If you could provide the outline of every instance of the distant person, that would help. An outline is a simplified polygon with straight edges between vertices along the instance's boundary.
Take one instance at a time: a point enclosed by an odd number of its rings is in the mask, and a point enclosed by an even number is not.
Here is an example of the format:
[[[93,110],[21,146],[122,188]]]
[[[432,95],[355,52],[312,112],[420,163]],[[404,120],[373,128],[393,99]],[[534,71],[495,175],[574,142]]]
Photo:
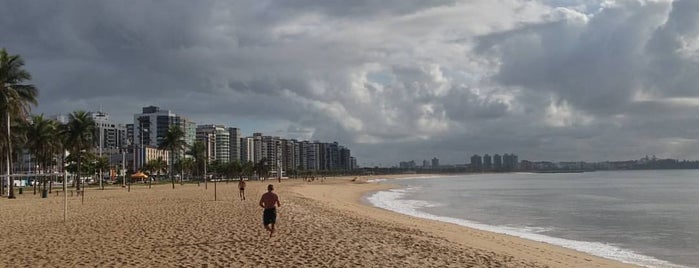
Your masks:
[[[259,203],[260,206],[264,208],[263,215],[263,224],[265,228],[269,233],[269,237],[271,238],[275,230],[276,217],[277,215],[276,211],[276,207],[280,206],[279,198],[278,198],[277,194],[273,193],[274,188],[271,183],[267,188],[268,192],[263,194]]]
[[[240,180],[238,184],[239,192],[239,193],[241,200],[245,200],[245,191],[246,183],[243,178],[240,178]]]

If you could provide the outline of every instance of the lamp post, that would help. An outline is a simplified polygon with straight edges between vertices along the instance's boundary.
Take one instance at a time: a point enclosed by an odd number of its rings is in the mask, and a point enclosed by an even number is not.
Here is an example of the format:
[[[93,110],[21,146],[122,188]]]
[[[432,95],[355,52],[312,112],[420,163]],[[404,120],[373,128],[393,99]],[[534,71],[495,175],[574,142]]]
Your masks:
[[[102,123],[100,122],[98,123],[99,139],[99,157],[101,160],[102,156],[103,140],[103,136]],[[103,171],[101,166],[100,165],[99,178],[99,185],[101,190],[104,190],[103,182]]]

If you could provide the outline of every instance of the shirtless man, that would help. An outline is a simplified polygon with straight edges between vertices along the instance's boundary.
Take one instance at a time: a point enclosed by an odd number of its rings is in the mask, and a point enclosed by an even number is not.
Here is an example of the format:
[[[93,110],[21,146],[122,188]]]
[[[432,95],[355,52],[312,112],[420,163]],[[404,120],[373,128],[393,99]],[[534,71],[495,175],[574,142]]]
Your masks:
[[[246,183],[243,178],[240,178],[240,180],[238,184],[239,192],[239,193],[241,200],[245,200],[245,192]]]
[[[271,183],[267,188],[268,192],[262,195],[259,205],[264,208],[263,217],[263,224],[265,228],[269,233],[269,237],[271,238],[275,230],[276,216],[276,207],[280,206],[279,198],[278,198],[277,194],[273,193],[274,188]]]

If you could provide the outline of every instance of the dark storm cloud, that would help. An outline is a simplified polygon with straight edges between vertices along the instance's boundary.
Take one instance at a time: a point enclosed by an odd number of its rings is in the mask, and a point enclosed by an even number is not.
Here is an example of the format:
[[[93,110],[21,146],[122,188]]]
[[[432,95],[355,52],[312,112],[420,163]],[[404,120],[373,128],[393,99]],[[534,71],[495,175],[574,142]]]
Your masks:
[[[443,163],[463,163],[470,154],[514,152],[526,159],[564,159],[568,160],[623,159],[649,154],[698,158],[695,121],[690,115],[699,112],[699,99],[687,98],[696,96],[698,32],[696,1],[557,1],[482,0],[462,1],[209,1],[0,1],[0,46],[24,57],[40,91],[40,105],[34,111],[49,114],[101,107],[115,119],[128,123],[143,106],[158,105],[199,122],[246,126],[245,134],[264,130],[267,134],[339,142],[349,146],[362,164],[392,164],[399,161],[441,158]]]

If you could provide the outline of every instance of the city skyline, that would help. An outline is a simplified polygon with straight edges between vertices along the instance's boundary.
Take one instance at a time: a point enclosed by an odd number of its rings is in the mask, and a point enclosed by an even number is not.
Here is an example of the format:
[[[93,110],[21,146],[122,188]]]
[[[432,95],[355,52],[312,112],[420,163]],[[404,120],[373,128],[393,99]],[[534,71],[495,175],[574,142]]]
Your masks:
[[[2,1],[0,47],[22,56],[39,92],[39,104],[31,112],[49,115],[80,110],[108,112],[115,121],[125,122],[139,109],[152,104],[185,115],[198,124],[219,124],[296,139],[337,141],[350,147],[362,166],[390,166],[404,159],[421,159],[421,155],[437,156],[444,163],[462,163],[468,152],[515,151],[526,159],[581,161],[622,160],[653,153],[662,158],[699,159],[699,101],[697,57],[699,50],[699,2],[688,0],[634,1],[480,0],[472,1],[305,2],[293,3],[238,1],[233,3],[173,1],[164,3],[95,1],[51,2]]]

